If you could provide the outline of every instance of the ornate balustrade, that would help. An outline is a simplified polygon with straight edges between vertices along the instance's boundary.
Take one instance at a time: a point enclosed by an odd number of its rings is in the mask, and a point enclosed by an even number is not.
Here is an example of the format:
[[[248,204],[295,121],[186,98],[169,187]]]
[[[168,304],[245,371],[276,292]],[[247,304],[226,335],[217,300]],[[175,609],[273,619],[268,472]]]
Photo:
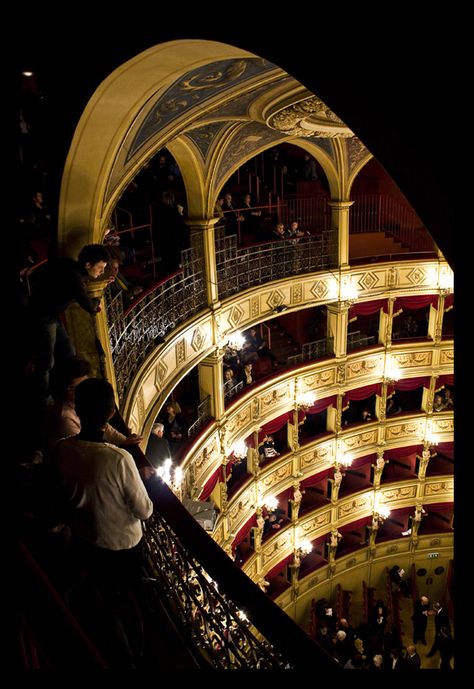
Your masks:
[[[155,507],[155,512],[145,526],[144,538],[150,595],[155,596],[166,608],[191,651],[202,667],[217,669],[292,669],[309,670],[317,662],[321,667],[334,669],[338,667],[332,658],[316,644],[251,581],[244,574],[194,520],[166,485],[158,477],[147,481],[147,489]],[[137,448],[131,448],[139,466],[146,460]]]
[[[305,343],[302,346],[302,351],[300,354],[289,356],[287,359],[287,365],[291,366],[303,363],[327,356],[333,352],[334,338],[330,337],[325,339],[318,340]]]
[[[234,235],[216,240],[216,256],[219,298],[223,299],[256,285],[270,282],[291,276],[325,270],[337,266],[337,233],[327,230],[316,236],[307,236],[296,239],[284,239],[243,248],[237,248],[237,237]]]
[[[120,300],[108,309],[108,316],[116,375],[120,378],[120,388],[126,390],[121,406],[126,422],[138,432],[142,432],[149,415],[156,414],[183,373],[210,353],[213,347],[220,346],[231,333],[273,316],[277,307],[284,305],[289,311],[334,302],[337,298],[338,273],[324,271],[316,275],[290,277],[267,285],[251,288],[228,299],[216,311],[206,310],[199,313],[204,307],[204,295],[202,282],[198,282],[198,293],[187,302],[178,295],[172,299],[174,311],[168,316],[166,304],[153,291],[133,306],[132,310],[124,314]],[[359,300],[371,300],[389,292],[393,297],[432,293],[437,290],[441,274],[447,268],[444,261],[431,260],[420,262],[408,261],[401,266],[388,263],[354,267],[345,275],[359,290]],[[138,351],[140,338],[145,346],[145,352]],[[166,333],[166,343],[160,346],[162,333]],[[168,280],[159,287],[167,293]],[[182,324],[177,328],[172,327],[173,322]],[[180,280],[179,275],[172,279]]]
[[[121,292],[112,297],[109,288],[106,292],[106,303],[110,342],[119,398],[122,399],[140,365],[151,351],[157,348],[164,336],[175,329],[175,327],[203,309],[206,302],[205,286],[202,271],[202,256],[190,249],[183,253],[189,255],[182,272],[174,275],[156,286],[125,311]]]

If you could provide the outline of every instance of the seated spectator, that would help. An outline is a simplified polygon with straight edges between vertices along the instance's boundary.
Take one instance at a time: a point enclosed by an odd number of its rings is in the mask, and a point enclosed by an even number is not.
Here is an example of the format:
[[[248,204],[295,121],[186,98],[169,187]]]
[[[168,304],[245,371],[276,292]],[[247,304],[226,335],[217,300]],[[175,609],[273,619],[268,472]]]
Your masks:
[[[224,381],[227,389],[231,388],[230,389],[238,384],[238,380],[234,377],[234,373],[231,368],[227,368],[224,372]]]
[[[445,388],[444,393],[444,409],[449,410],[450,410],[454,408],[454,399],[452,391],[449,388]]]
[[[434,395],[433,410],[435,412],[440,412],[444,410],[445,409],[445,405],[443,399],[443,397],[439,394]]]
[[[255,328],[251,328],[249,333],[246,336],[246,340],[251,350],[257,353],[258,357],[263,357],[268,356],[271,360],[273,366],[276,367],[278,366],[278,362],[275,356],[272,351],[268,347],[266,341],[260,336]]]
[[[290,229],[288,231],[288,236],[293,238],[293,243],[297,242],[299,238],[304,237],[305,235],[309,236],[311,234],[307,231],[300,230],[298,221],[292,221],[290,225]]]
[[[165,432],[164,424],[160,423],[154,423],[152,429],[152,430],[145,453],[151,464],[156,468],[160,466],[168,459],[172,457],[170,446],[168,442],[164,437],[164,430]]]
[[[284,521],[284,511],[278,507],[273,510],[267,513],[265,517],[264,535],[268,533],[273,531],[280,530]]]
[[[278,239],[284,239],[288,237],[288,233],[285,229],[283,223],[277,223],[272,233],[272,236],[273,240]]]
[[[245,387],[253,384],[254,381],[252,375],[252,363],[248,363],[246,364],[245,364],[241,380],[242,380],[243,384],[243,387]]]
[[[369,422],[373,420],[372,417],[370,410],[368,408],[364,408],[362,411],[361,418],[362,416],[362,422]]]
[[[223,358],[224,363],[233,370],[237,369],[240,364],[240,359],[239,354],[237,350],[232,348],[228,345],[226,345]]]
[[[252,210],[251,201],[251,195],[247,193],[243,196],[241,213],[242,221],[241,230],[248,233],[254,233],[258,232],[261,214],[262,214],[261,210]]]
[[[265,460],[266,459],[275,457],[280,456],[280,453],[276,451],[274,440],[272,435],[265,435],[262,443],[259,448],[259,452],[261,459]]]
[[[129,282],[126,279],[119,271],[119,261],[115,258],[110,259],[108,275],[110,284],[110,288],[112,296],[122,293],[123,296],[126,303],[130,303],[134,299],[143,292],[143,287],[137,285],[133,285]]]
[[[91,368],[89,362],[73,355],[56,366],[52,378],[52,388],[53,404],[46,408],[44,415],[43,431],[45,436],[45,448],[51,450],[57,443],[62,438],[78,435],[81,431],[81,422],[75,408],[75,392],[78,385],[90,377]],[[104,428],[104,441],[120,446],[137,445],[143,438],[135,434],[124,435],[107,423]]]

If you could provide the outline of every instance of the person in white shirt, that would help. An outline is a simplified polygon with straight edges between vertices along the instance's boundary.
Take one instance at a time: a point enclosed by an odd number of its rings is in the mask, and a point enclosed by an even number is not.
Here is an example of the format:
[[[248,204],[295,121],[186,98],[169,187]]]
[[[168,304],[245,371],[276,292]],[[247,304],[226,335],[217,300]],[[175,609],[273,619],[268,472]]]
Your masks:
[[[57,447],[56,466],[64,494],[71,512],[71,528],[85,562],[96,576],[99,583],[115,584],[135,588],[142,578],[142,521],[150,517],[153,511],[153,504],[149,498],[134,461],[128,451],[104,441],[104,428],[115,411],[113,387],[106,380],[90,378],[79,384],[75,392],[75,408],[81,422],[81,430],[78,435],[61,441]]]

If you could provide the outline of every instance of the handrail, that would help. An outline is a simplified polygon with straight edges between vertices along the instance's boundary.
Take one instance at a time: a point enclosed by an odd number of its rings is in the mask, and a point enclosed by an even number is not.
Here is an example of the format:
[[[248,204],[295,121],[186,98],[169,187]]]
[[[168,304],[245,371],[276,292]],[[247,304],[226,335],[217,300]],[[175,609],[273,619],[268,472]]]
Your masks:
[[[189,574],[180,578],[179,597],[187,595],[185,591],[187,578],[192,574],[199,595],[190,594],[186,618],[181,620],[182,625],[193,625],[191,638],[204,648],[214,667],[242,667],[309,670],[318,662],[325,668],[336,669],[340,667],[329,654],[307,636],[303,630],[264,594],[230,559],[224,552],[190,515],[170,489],[159,479],[153,479],[147,483],[147,490],[159,515],[158,521],[146,531],[146,543],[152,576],[159,575],[158,564],[170,585],[178,581],[172,573],[177,563]],[[247,625],[239,622],[238,610],[243,611],[251,623],[266,640],[259,647],[256,655],[252,652],[247,655],[246,648],[250,643],[246,629]],[[171,531],[181,546],[177,554],[176,543],[168,542],[167,557],[159,562],[153,559],[162,552],[163,544],[167,540],[156,541],[157,529],[166,529],[168,537]],[[227,665],[229,648],[214,648],[210,642],[213,638],[219,639],[219,643],[228,646],[239,640],[239,654],[231,647],[234,665]],[[203,620],[202,612],[196,604],[207,606],[207,617]],[[212,586],[203,589],[203,582],[210,577]],[[246,666],[238,662],[238,656],[245,657]],[[180,607],[181,615],[187,607],[183,603]],[[265,650],[269,653],[263,656],[263,662],[258,662]],[[189,558],[189,563],[184,564],[183,557]],[[231,632],[226,639],[225,629]],[[227,601],[230,609],[223,608]],[[253,657],[254,665],[248,664]]]

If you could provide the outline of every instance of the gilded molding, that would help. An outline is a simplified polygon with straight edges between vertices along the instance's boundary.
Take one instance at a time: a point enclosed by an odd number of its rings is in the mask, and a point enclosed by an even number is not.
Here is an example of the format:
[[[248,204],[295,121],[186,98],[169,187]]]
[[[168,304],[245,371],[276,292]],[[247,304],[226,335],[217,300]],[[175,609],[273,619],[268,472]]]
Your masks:
[[[447,496],[445,497],[452,496],[454,483],[451,479],[446,481],[441,481],[433,483],[426,483],[424,493],[425,497],[433,495],[437,495],[438,496],[442,493]]]
[[[185,339],[183,338],[177,342],[175,346],[176,360],[176,367],[179,368],[185,363],[186,359],[186,348]]]
[[[144,422],[145,418],[145,406],[143,390],[144,389],[140,388],[137,394],[137,407],[140,427]]]
[[[348,516],[352,515],[353,517],[356,513],[363,512],[372,507],[373,495],[372,490],[370,493],[356,498],[351,499],[344,503],[338,506],[337,512],[338,520],[346,520]]]
[[[279,306],[283,304],[285,300],[285,295],[278,289],[273,289],[267,299],[266,302],[270,309],[274,309]]]
[[[346,379],[346,365],[343,363],[339,364],[337,364],[337,384],[342,385],[345,383]]]
[[[385,440],[408,438],[416,438],[418,439],[422,438],[423,431],[422,427],[424,423],[420,420],[418,421],[411,421],[399,424],[388,426],[387,424],[385,431]]]
[[[412,485],[410,486],[404,486],[391,489],[387,489],[381,490],[379,494],[381,503],[387,503],[395,501],[404,500],[410,498],[415,498],[417,490],[417,485]]]
[[[361,289],[365,291],[373,289],[381,283],[382,275],[378,272],[372,271],[364,272],[358,280],[357,283]]]
[[[238,412],[234,413],[228,420],[226,424],[226,427],[229,437],[236,435],[241,429],[246,427],[252,420],[252,408],[250,403],[247,403],[245,407]]]
[[[303,299],[303,287],[301,283],[296,283],[291,286],[291,304],[295,304],[294,305],[302,303]]]
[[[435,416],[433,416],[432,427],[434,432],[443,433],[454,433],[454,419],[453,417],[445,419],[443,418],[438,418]]]
[[[348,381],[350,381],[357,377],[368,375],[374,375],[376,371],[381,371],[383,364],[383,355],[381,354],[370,358],[348,363],[346,377]]]
[[[306,536],[309,533],[317,529],[321,529],[322,527],[326,526],[331,523],[331,509],[328,509],[326,512],[320,513],[309,518],[305,521],[301,522],[299,527],[300,535]]]
[[[330,368],[307,376],[301,376],[301,381],[302,385],[305,390],[313,390],[319,387],[324,387],[335,384],[335,379],[336,371],[334,366]]]
[[[391,354],[393,358],[399,366],[401,368],[413,367],[430,366],[432,365],[433,357],[433,352],[428,350],[420,352],[398,353]]]
[[[270,392],[260,397],[260,405],[261,413],[267,412],[270,407],[276,406],[283,401],[287,401],[291,400],[289,386],[287,381],[284,386],[274,389]]]
[[[454,350],[455,349],[452,348],[448,349],[442,349],[440,353],[440,364],[452,364],[454,361]]]
[[[276,554],[280,557],[284,557],[281,552],[290,544],[290,530],[286,530],[275,540],[273,540],[264,547],[262,554],[263,565],[266,565]]]
[[[260,313],[260,301],[258,296],[252,296],[250,302],[250,314],[252,319],[254,319],[258,317]]]
[[[339,138],[354,137],[353,133],[317,96],[312,96],[282,109],[270,116],[267,120],[268,127],[292,136],[304,137]]]
[[[342,436],[340,439],[342,446],[347,450],[355,450],[353,449],[377,443],[378,429],[374,428],[373,430],[362,432],[346,437]]]
[[[191,341],[191,345],[195,352],[200,351],[203,347],[206,341],[206,333],[202,331],[198,325],[193,333]]]
[[[228,316],[228,320],[231,325],[236,328],[243,318],[245,314],[243,310],[238,303],[232,307]]]
[[[272,471],[272,473],[265,476],[260,479],[260,484],[262,484],[267,488],[269,488],[275,484],[292,475],[292,460],[289,460],[288,463]]]
[[[318,300],[322,300],[328,295],[329,291],[329,286],[327,278],[321,278],[314,281],[310,288],[310,293]]]
[[[167,375],[168,369],[165,363],[160,359],[155,369],[155,385],[159,391],[163,386],[164,381]]]

